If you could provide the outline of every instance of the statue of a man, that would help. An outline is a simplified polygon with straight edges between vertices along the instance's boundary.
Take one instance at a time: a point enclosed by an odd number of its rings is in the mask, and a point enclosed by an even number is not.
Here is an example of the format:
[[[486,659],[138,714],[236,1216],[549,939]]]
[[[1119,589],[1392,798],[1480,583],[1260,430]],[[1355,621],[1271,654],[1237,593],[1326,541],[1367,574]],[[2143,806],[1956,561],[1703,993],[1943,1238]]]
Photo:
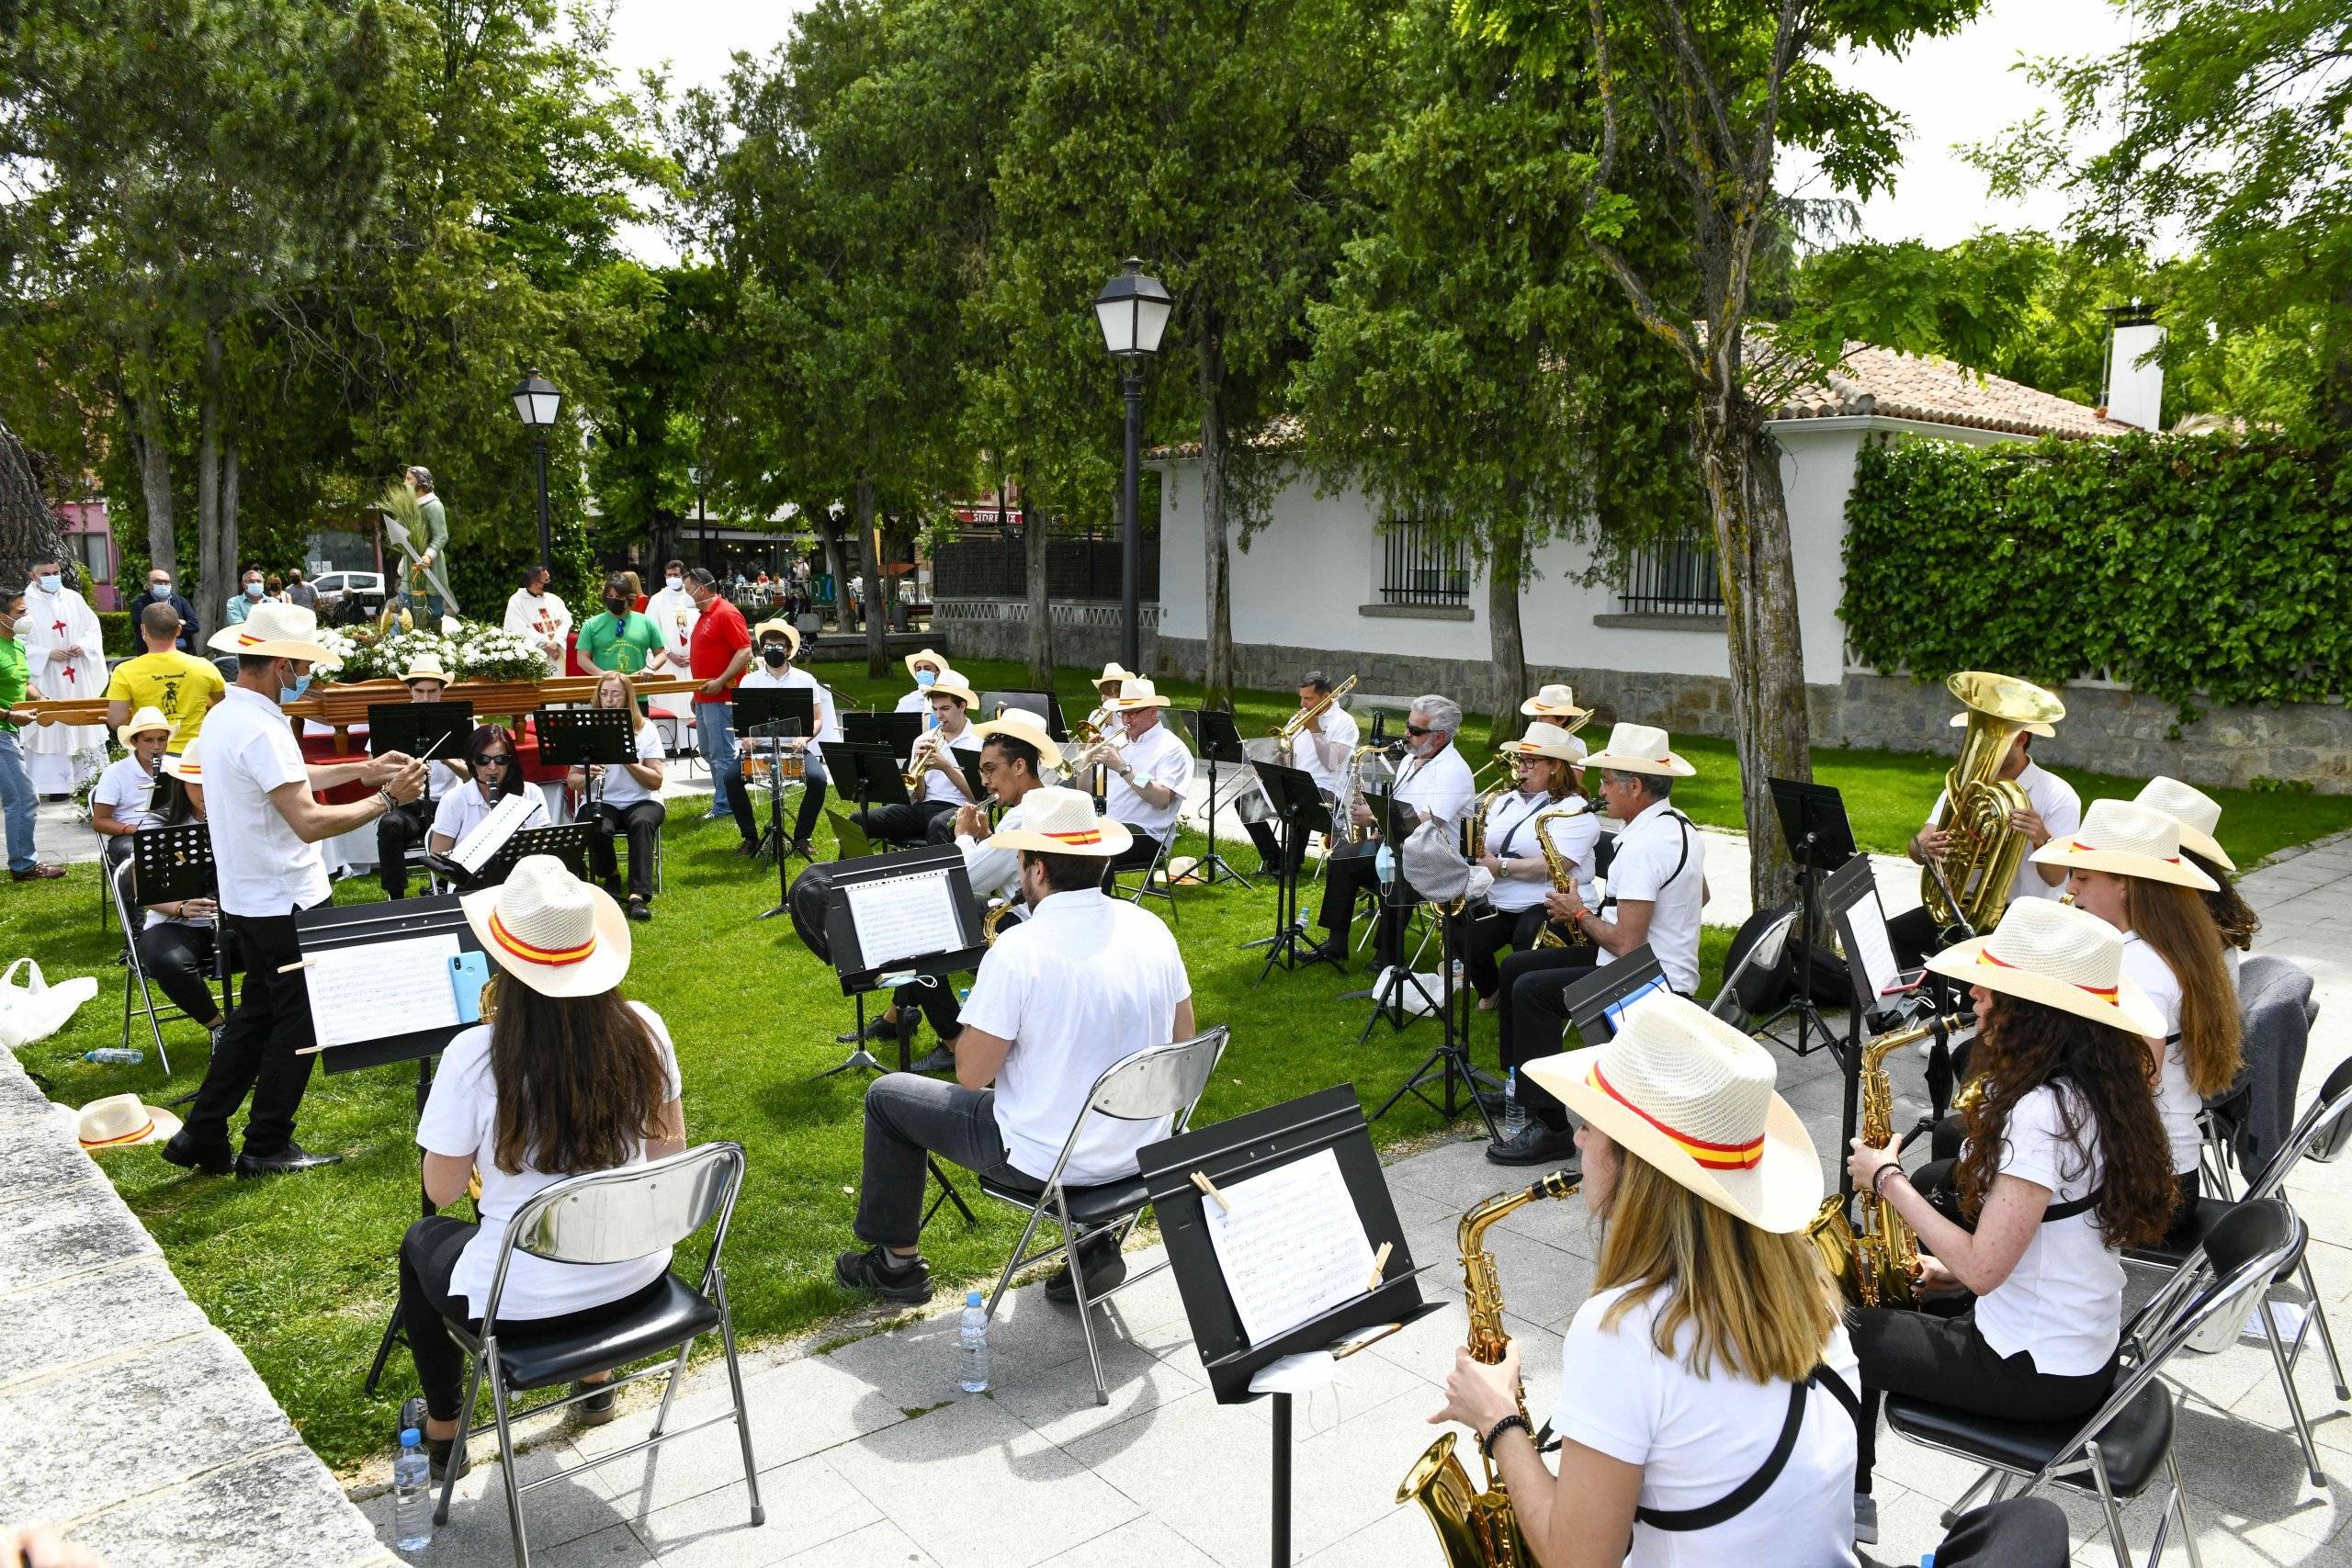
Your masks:
[[[433,626],[436,626],[444,616],[457,612],[454,595],[449,590],[446,563],[447,531],[446,506],[435,492],[433,475],[422,465],[405,468],[401,482],[418,502],[419,525],[413,537],[395,519],[386,518],[387,533],[402,557],[397,603],[413,613],[420,596]]]

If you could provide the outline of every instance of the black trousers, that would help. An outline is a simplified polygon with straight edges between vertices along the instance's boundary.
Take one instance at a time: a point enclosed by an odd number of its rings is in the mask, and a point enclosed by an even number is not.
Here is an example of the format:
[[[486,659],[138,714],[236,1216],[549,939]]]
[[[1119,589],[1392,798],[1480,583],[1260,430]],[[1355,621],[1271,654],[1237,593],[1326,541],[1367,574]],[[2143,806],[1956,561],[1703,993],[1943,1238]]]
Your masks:
[[[1272,818],[1245,823],[1243,829],[1260,855],[1261,868],[1269,874],[1275,874],[1278,869],[1295,876],[1302,868],[1306,857],[1309,829],[1300,829],[1287,845],[1283,844],[1280,819]]]
[[[1466,919],[1455,923],[1461,932],[1467,978],[1481,999],[1498,995],[1501,983],[1498,957],[1506,947],[1520,953],[1531,952],[1548,921],[1543,905],[1518,911],[1501,911],[1483,907]]]
[[[1506,999],[1498,1011],[1498,1058],[1503,1069],[1512,1069],[1528,1060],[1557,1054],[1568,1014],[1562,1001],[1564,991],[1595,968],[1598,949],[1586,945],[1555,949],[1529,947],[1502,961],[1498,972],[1498,993]],[[1531,1080],[1521,1079],[1517,1089],[1520,1103],[1531,1117],[1556,1132],[1567,1127],[1566,1109],[1557,1099]]]
[[[2030,1350],[2001,1358],[1979,1335],[1971,1310],[1952,1317],[1892,1308],[1860,1308],[1849,1314],[1849,1331],[1858,1358],[1860,1379],[1856,1492],[1871,1492],[1879,1412],[1885,1393],[1914,1394],[1962,1411],[2027,1421],[2076,1421],[2094,1412],[2112,1386],[2117,1366],[2112,1353],[2106,1366],[2086,1376],[2058,1376],[2037,1371]]]
[[[733,793],[737,823],[746,838],[757,839],[762,831],[756,825],[759,813],[765,808],[771,785],[745,781],[739,762]],[[828,783],[824,778],[805,778],[792,831],[794,842],[809,842],[829,795]]]
[[[599,881],[608,881],[617,874],[615,840],[625,835],[628,843],[628,889],[630,897],[650,901],[653,894],[653,872],[660,833],[666,818],[665,808],[659,799],[646,799],[622,807],[600,801],[595,804],[592,822],[595,829],[589,845],[592,874]]]
[[[953,981],[948,976],[938,976],[931,983],[912,981],[896,987],[892,997],[893,1005],[899,1009],[902,1017],[910,1009],[919,1010],[942,1043],[951,1043],[960,1030],[960,1004]]]
[[[379,882],[388,898],[398,899],[406,897],[409,876],[405,857],[408,850],[427,844],[435,810],[432,801],[423,799],[394,807],[377,821],[376,833]]]
[[[168,921],[140,931],[137,941],[140,960],[150,979],[188,1017],[209,1027],[220,1021],[222,1009],[210,986],[216,947],[213,928],[177,921]]]
[[[911,846],[924,844],[933,820],[944,814],[952,814],[960,801],[927,800],[909,804],[871,807],[852,814],[852,820],[871,840]]]
[[[247,973],[240,1003],[216,1045],[184,1126],[184,1135],[198,1148],[221,1148],[230,1145],[228,1120],[250,1092],[253,1099],[244,1132],[243,1151],[259,1158],[277,1155],[292,1142],[296,1114],[313,1066],[313,1056],[300,1054],[316,1039],[307,1000],[305,971],[279,972],[300,957],[294,915],[254,917],[223,913],[219,919]]]
[[[1111,890],[1114,877],[1121,873],[1144,870],[1152,864],[1162,848],[1161,842],[1144,829],[1132,824],[1121,824],[1127,827],[1132,836],[1128,846],[1105,863],[1102,886],[1106,892]]]
[[[471,1314],[465,1301],[451,1292],[450,1282],[460,1255],[481,1227],[450,1216],[435,1215],[419,1219],[406,1232],[399,1251],[399,1313],[431,1418],[452,1422],[459,1416],[463,1393],[464,1353],[442,1326],[445,1319],[462,1323],[469,1333],[479,1333],[481,1319]],[[543,1319],[526,1319],[502,1314],[501,1326],[526,1325],[537,1332],[574,1333],[623,1320],[660,1295],[666,1282],[658,1279],[616,1302]]]
[[[1356,900],[1366,890],[1381,895],[1375,846],[1365,845],[1361,852],[1331,859],[1326,864],[1324,889],[1317,919],[1337,946],[1345,948],[1351,941]],[[1376,917],[1374,950],[1376,964],[1385,967],[1402,963],[1405,931],[1413,908],[1419,903],[1419,897],[1399,873],[1394,897],[1383,897]]]
[[[1961,1516],[1932,1555],[1938,1568],[2066,1568],[2071,1545],[2064,1510],[2049,1497],[2016,1497],[1974,1508]]]

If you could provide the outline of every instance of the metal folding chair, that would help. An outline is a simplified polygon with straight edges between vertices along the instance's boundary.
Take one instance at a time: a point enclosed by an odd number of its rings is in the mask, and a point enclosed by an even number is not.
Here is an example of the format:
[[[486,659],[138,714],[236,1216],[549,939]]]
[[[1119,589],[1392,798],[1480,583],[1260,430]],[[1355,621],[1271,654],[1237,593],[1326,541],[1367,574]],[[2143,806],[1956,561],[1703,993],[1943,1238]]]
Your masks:
[[[1168,903],[1172,919],[1181,919],[1181,914],[1171,882],[1161,879],[1170,858],[1177,829],[1172,827],[1167,840],[1153,840],[1154,852],[1148,864],[1142,869],[1128,900],[1138,905],[1146,896],[1163,899]],[[1113,874],[1110,879],[1115,889],[1120,876],[1130,874],[1135,868]]]
[[[1080,1253],[1083,1243],[1108,1233],[1123,1243],[1148,1201],[1148,1189],[1140,1175],[1102,1186],[1074,1187],[1063,1183],[1062,1174],[1090,1118],[1100,1116],[1133,1122],[1169,1119],[1169,1136],[1183,1131],[1229,1040],[1229,1030],[1221,1026],[1193,1039],[1145,1048],[1114,1064],[1096,1078],[1041,1190],[1031,1191],[983,1176],[978,1183],[986,1195],[1027,1212],[1027,1222],[987,1306],[991,1320],[1014,1275],[1024,1267],[1066,1253],[1099,1404],[1108,1404],[1107,1389],[1091,1321],[1092,1307],[1169,1266],[1164,1259],[1097,1296],[1088,1292]],[[1032,1253],[1028,1248],[1042,1221],[1051,1217],[1060,1232],[1060,1240]]]
[[[127,885],[134,868],[131,861],[126,858],[109,868],[102,864],[102,896],[111,903],[124,940],[125,992],[121,1045],[129,1047],[133,1015],[143,1012],[149,1023],[159,1063],[166,1078],[172,1073],[161,1027],[164,1017],[185,1018],[188,1015],[169,1001],[160,1010],[153,999],[152,988],[138,947],[138,934],[142,922],[143,908],[130,901]],[[216,927],[216,976],[220,966],[220,937]]]
[[[435,1517],[445,1524],[482,1382],[490,1384],[517,1568],[529,1568],[529,1554],[520,1495],[527,1490],[721,1422],[737,1423],[753,1527],[764,1523],[721,1256],[746,1165],[743,1147],[716,1141],[653,1163],[565,1179],[544,1190],[517,1211],[505,1231],[479,1332],[469,1332],[464,1322],[444,1320],[448,1335],[466,1351],[469,1364],[459,1425]],[[627,1319],[569,1334],[534,1333],[527,1321],[506,1330],[497,1319],[514,1252],[559,1262],[587,1264],[627,1262],[676,1246],[715,1222],[698,1285],[665,1272],[661,1292]],[[514,1424],[636,1381],[665,1373],[669,1382],[647,1439],[528,1483],[517,1480],[511,1432]],[[715,1330],[721,1336],[732,1398],[729,1411],[672,1432],[663,1429],[694,1340]],[[668,1362],[524,1409],[509,1409],[516,1394],[573,1382],[673,1350]]]

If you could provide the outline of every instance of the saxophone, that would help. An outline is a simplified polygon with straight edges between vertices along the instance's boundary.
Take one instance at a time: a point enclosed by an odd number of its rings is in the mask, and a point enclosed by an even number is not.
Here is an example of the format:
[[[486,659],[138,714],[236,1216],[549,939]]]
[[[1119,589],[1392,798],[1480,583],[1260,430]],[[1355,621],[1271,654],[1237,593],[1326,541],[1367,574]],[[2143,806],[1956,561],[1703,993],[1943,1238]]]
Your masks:
[[[1455,1434],[1448,1430],[1424,1451],[1398,1487],[1396,1502],[1418,1501],[1430,1517],[1451,1568],[1534,1568],[1534,1563],[1490,1455],[1486,1456],[1487,1490],[1476,1491],[1455,1450]],[[1504,1303],[1493,1258],[1483,1247],[1483,1234],[1498,1220],[1532,1201],[1570,1197],[1581,1184],[1564,1171],[1555,1171],[1530,1186],[1496,1194],[1469,1208],[1458,1224],[1458,1237],[1469,1320],[1468,1347],[1474,1359],[1489,1365],[1501,1361],[1510,1343],[1502,1323]],[[1525,1416],[1523,1388],[1519,1393],[1521,1415]]]
[[[1537,815],[1532,822],[1537,843],[1545,863],[1552,890],[1564,893],[1572,891],[1574,867],[1555,844],[1546,829],[1548,823],[1584,815],[1589,808],[1579,806],[1552,809]],[[1573,938],[1563,938],[1555,925],[1547,919],[1533,945],[1538,948],[1589,947],[1590,938],[1580,927],[1572,927]]]
[[[1946,776],[1944,804],[1932,826],[1953,835],[1953,843],[1922,873],[1922,899],[1941,930],[1962,924],[1980,932],[1996,926],[2029,847],[2024,836],[2010,826],[2010,813],[2030,808],[2030,798],[2020,784],[1998,777],[2018,732],[2032,722],[2054,723],[2065,716],[2064,704],[2050,692],[2018,678],[1980,671],[1959,671],[1946,680],[1947,689],[1969,709],[1961,754]]]
[[[1826,1198],[1806,1232],[1829,1274],[1838,1281],[1850,1304],[1904,1307],[1914,1305],[1920,1266],[1916,1235],[1883,1199],[1863,1190],[1854,1192],[1860,1227],[1849,1222],[1844,1195]],[[1950,1032],[1964,1025],[1964,1015],[1954,1014],[1928,1020],[1865,1041],[1860,1057],[1860,1137],[1871,1147],[1883,1147],[1893,1136],[1893,1092],[1884,1062],[1887,1055],[1939,1030]]]

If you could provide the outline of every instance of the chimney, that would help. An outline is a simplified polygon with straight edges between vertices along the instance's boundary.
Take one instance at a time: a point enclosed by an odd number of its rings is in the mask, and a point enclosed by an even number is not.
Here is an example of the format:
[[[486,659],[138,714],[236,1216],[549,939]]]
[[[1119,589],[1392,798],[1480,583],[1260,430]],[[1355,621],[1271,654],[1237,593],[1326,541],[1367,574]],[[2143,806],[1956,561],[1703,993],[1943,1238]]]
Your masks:
[[[2150,356],[2165,344],[2165,329],[2154,321],[2154,310],[2136,299],[2128,305],[2107,309],[2113,325],[2101,407],[2108,418],[2148,432],[2161,430],[2164,374],[2160,359]]]

